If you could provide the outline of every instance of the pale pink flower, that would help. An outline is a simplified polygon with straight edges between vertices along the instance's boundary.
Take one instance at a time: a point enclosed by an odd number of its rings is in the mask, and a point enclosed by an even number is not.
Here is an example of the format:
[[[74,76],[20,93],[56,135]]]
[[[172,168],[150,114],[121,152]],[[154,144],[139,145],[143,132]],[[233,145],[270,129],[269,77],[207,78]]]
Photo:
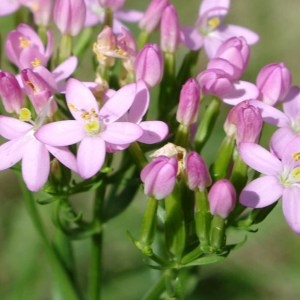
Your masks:
[[[135,141],[142,135],[143,131],[138,125],[127,122],[117,122],[117,120],[127,112],[134,100],[136,93],[136,84],[127,85],[119,90],[99,109],[98,104],[93,94],[86,86],[76,79],[69,79],[66,88],[66,98],[69,109],[75,120],[67,120],[50,123],[43,126],[36,132],[36,137],[41,141],[49,145],[56,146],[65,146],[79,143],[77,154],[78,168],[79,174],[84,178],[89,178],[96,174],[101,168],[105,159],[105,152],[106,143],[115,144],[128,144]]]

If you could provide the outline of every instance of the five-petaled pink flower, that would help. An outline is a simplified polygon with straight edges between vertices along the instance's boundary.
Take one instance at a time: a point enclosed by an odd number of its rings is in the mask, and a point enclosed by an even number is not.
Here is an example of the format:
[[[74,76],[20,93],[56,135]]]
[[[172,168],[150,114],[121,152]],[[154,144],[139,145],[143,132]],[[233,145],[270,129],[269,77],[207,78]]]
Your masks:
[[[54,146],[66,146],[78,143],[80,142],[77,153],[78,171],[83,178],[89,178],[96,174],[101,168],[105,159],[105,151],[106,143],[115,144],[127,144],[135,141],[143,134],[143,130],[137,125],[129,122],[115,122],[126,113],[131,106],[135,98],[136,92],[136,84],[130,84],[123,87],[119,90],[109,99],[105,103],[100,109],[94,96],[88,88],[78,80],[72,78],[67,82],[66,91],[66,98],[69,109],[75,120],[66,120],[50,123],[43,126],[36,132],[36,137],[42,142]]]

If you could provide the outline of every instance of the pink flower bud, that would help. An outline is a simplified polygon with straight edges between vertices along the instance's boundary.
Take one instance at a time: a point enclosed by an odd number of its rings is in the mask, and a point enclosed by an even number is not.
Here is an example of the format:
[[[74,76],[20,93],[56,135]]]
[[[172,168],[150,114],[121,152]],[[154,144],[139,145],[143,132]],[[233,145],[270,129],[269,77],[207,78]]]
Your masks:
[[[174,6],[170,4],[164,9],[161,20],[160,34],[161,34],[160,42],[162,51],[167,52],[174,53],[176,50],[180,41],[180,33],[181,27],[180,29],[179,19],[176,10]]]
[[[33,1],[24,1],[24,5],[28,7],[31,11],[32,12],[35,24],[41,26],[48,26],[51,20],[52,20],[53,0],[37,0]]]
[[[25,100],[23,96],[22,91],[17,80],[16,80],[15,76],[8,72],[2,71],[0,71],[0,94],[5,109],[8,113],[12,113],[14,112],[19,113],[20,109],[24,106],[25,102]]]
[[[248,63],[250,54],[250,49],[244,37],[233,37],[228,39],[224,42],[221,45],[218,49],[214,58],[208,62],[208,69],[214,68],[218,68],[223,70],[231,76],[232,80],[238,80],[241,76],[245,69]],[[230,73],[221,65],[223,60],[224,60],[230,65],[232,69]],[[226,68],[229,69],[229,67]]]
[[[273,106],[279,101],[284,99],[288,92],[291,86],[292,77],[290,71],[285,67],[284,63],[273,63],[265,66],[259,72],[256,80],[256,84],[261,93],[262,97],[262,101],[268,104]]]
[[[149,33],[153,32],[159,24],[163,12],[165,8],[169,3],[169,1],[167,0],[152,0],[148,7],[147,8],[144,15],[140,21],[139,26],[142,29]]]
[[[188,126],[196,122],[197,120],[199,110],[200,94],[200,90],[199,86],[197,82],[194,78],[190,78],[183,86],[181,90],[180,95],[179,103],[176,116],[177,121],[182,124],[186,126]]]
[[[21,71],[21,76],[24,86],[25,91],[29,98],[37,113],[40,114],[48,102],[49,99],[53,94],[49,86],[42,77],[30,69],[25,69]],[[55,112],[57,108],[56,104],[53,100],[51,106],[47,113],[49,117]]]
[[[236,199],[236,192],[234,187],[231,182],[227,179],[222,179],[215,182],[210,189],[209,193],[208,194],[208,198],[210,206],[210,211],[212,215],[218,215],[222,217],[222,218],[226,218],[234,208],[235,207]]]
[[[233,89],[233,84],[229,75],[224,72],[223,70],[217,69],[207,69],[197,75],[197,80],[200,86],[201,92],[205,95],[206,95],[210,94],[215,95],[221,98],[224,96],[228,95]]]
[[[186,165],[186,169],[187,183],[189,187],[191,190],[195,190],[197,187],[202,192],[207,187],[211,184],[212,180],[206,164],[204,160],[200,155],[195,152],[191,152],[187,155],[185,165]]]
[[[80,31],[83,27],[85,21],[86,11],[86,6],[84,0],[56,0],[53,13],[53,18],[55,23],[62,34],[67,34],[73,36],[77,36]]]
[[[156,44],[146,44],[141,50],[138,54],[135,60],[134,65],[135,70],[136,74],[136,80],[142,80],[146,83],[148,87],[152,87],[156,85],[161,81],[163,74],[163,59],[162,54],[159,48]]]
[[[225,133],[229,136],[236,136],[237,145],[241,142],[252,142],[256,143],[258,141],[261,131],[263,123],[262,117],[259,109],[249,104],[249,101],[243,101],[232,108],[228,114],[224,126]]]
[[[178,162],[176,158],[172,157],[171,158],[164,156],[157,157],[151,162],[143,168],[140,175],[141,179],[144,184],[144,193],[148,196],[154,196],[158,201],[168,196],[173,191],[176,181],[177,172],[178,168]]]

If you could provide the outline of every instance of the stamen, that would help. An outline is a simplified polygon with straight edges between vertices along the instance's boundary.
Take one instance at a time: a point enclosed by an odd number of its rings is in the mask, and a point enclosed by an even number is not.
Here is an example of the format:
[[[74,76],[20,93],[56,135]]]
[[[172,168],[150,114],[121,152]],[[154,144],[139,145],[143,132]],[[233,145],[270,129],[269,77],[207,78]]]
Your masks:
[[[297,168],[293,169],[292,174],[294,178],[298,181],[300,180],[300,167],[295,167]]]
[[[31,117],[32,117],[30,110],[26,108],[21,108],[19,115],[19,119],[22,121],[29,122],[27,121],[31,121]]]
[[[93,120],[91,121],[87,123],[86,123],[84,127],[87,132],[93,135],[95,135],[99,133],[100,131],[100,124],[98,120]]]
[[[214,17],[210,19],[210,21],[209,19],[207,23],[210,28],[213,29],[214,29],[219,26],[220,22],[220,19],[218,17]]]
[[[23,37],[19,37],[20,46],[22,49],[27,48],[30,46],[31,42],[31,41],[26,39]]]
[[[292,155],[292,156],[295,161],[296,161],[300,160],[300,152],[297,152]]]
[[[31,63],[33,67],[36,67],[41,65],[42,63],[40,59],[36,58],[31,62]]]

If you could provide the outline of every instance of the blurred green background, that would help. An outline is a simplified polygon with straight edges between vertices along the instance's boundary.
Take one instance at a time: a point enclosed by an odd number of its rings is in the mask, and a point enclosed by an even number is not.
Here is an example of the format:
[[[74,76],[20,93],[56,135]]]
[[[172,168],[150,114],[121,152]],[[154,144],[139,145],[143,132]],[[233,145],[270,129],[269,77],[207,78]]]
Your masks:
[[[257,233],[248,234],[248,240],[244,246],[230,255],[224,262],[199,268],[194,275],[193,280],[198,282],[194,292],[186,299],[225,300],[272,299],[276,300],[289,299],[300,299],[300,259],[298,254],[300,249],[300,237],[293,233],[286,224],[279,204],[267,219],[260,225]],[[53,299],[49,293],[52,275],[43,247],[28,217],[21,198],[16,175],[11,170],[0,172],[0,300],[42,300]],[[293,84],[300,84],[300,24],[299,20],[300,6],[298,0],[232,0],[232,7],[225,22],[249,27],[260,34],[261,38],[260,42],[252,48],[252,54],[249,66],[243,79],[255,80],[256,74],[265,64],[283,61],[293,74]],[[105,227],[103,300],[139,300],[157,277],[157,271],[148,271],[141,256],[126,234],[127,229],[134,234],[138,233],[145,201],[141,192],[123,214],[112,220]],[[191,24],[196,19],[198,8],[198,1],[178,1],[172,1],[177,8],[183,25]],[[87,269],[89,244],[85,241],[76,241],[74,245],[79,263],[78,268],[83,279],[87,276]],[[90,194],[85,194],[73,199],[74,204],[88,206],[90,202]],[[126,6],[130,8],[144,9],[148,1],[128,0]],[[39,207],[46,223],[51,224],[51,205]],[[6,17],[0,21],[0,29],[2,33],[10,26],[10,19]]]

